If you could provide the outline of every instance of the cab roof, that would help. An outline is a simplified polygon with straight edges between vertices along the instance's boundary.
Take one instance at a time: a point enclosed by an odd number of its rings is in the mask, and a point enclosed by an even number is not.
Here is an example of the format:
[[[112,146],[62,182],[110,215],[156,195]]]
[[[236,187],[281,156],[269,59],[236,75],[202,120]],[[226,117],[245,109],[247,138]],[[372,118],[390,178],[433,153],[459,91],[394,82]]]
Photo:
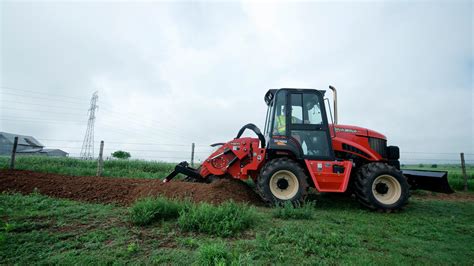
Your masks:
[[[299,92],[312,91],[316,91],[322,94],[323,97],[325,93],[325,90],[308,89],[296,88],[281,88],[279,89],[272,89],[268,90],[264,97],[264,99],[267,105],[271,105],[270,104],[273,100],[277,92],[281,90],[292,91]]]

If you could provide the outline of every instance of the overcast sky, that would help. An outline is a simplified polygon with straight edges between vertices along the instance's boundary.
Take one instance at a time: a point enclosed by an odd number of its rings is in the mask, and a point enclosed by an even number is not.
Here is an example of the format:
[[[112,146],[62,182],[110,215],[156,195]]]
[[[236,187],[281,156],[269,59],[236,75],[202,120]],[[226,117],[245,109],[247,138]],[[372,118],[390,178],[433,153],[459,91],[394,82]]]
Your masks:
[[[474,155],[473,88],[473,10],[471,1],[452,1],[280,2],[121,2],[15,2],[1,1],[0,120],[0,131],[32,135],[48,146],[62,148],[75,156],[79,154],[87,123],[87,111],[92,93],[97,90],[99,95],[95,135],[96,141],[105,140],[106,154],[118,149],[130,150],[133,157],[178,161],[188,158],[191,142],[197,143],[198,160],[204,158],[210,150],[204,145],[230,140],[245,123],[253,122],[263,129],[266,109],[263,97],[267,89],[285,87],[327,89],[329,83],[339,89],[339,123],[370,128],[386,135],[390,145],[399,145],[402,151],[402,162],[427,162],[431,159],[449,161],[457,160],[461,151]]]

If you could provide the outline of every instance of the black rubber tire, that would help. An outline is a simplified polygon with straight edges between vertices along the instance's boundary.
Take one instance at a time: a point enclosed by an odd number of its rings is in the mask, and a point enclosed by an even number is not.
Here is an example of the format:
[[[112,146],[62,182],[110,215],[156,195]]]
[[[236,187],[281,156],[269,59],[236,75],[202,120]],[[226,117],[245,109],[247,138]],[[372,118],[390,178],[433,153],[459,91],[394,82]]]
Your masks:
[[[256,188],[257,192],[263,200],[266,203],[270,205],[280,205],[286,202],[290,201],[294,205],[299,205],[303,203],[308,189],[307,176],[303,168],[296,162],[288,158],[284,157],[274,159],[266,163],[264,167],[261,169],[260,174],[257,181]],[[275,196],[271,191],[270,186],[270,182],[271,178],[276,172],[281,170],[285,170],[289,171],[295,175],[298,181],[298,190],[292,198],[285,200],[280,199]]]
[[[398,211],[407,204],[410,196],[410,192],[408,183],[405,177],[398,169],[385,163],[376,162],[374,163],[369,163],[359,168],[356,173],[354,183],[355,195],[360,204],[365,207],[372,210],[384,212],[389,212]],[[398,181],[401,191],[399,198],[393,204],[385,204],[376,199],[372,188],[373,184],[377,177],[382,175],[389,175],[393,177]]]

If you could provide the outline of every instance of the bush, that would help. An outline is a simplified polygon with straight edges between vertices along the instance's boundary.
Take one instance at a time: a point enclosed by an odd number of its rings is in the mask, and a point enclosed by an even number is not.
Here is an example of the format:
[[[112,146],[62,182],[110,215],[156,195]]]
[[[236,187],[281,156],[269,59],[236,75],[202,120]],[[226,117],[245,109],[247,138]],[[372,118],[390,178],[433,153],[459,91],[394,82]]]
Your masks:
[[[164,220],[173,219],[178,217],[180,212],[186,208],[186,202],[179,202],[175,200],[172,200],[161,197],[156,198],[152,198],[148,197],[139,200],[134,203],[130,209],[130,219],[133,224],[138,225],[147,225],[159,220]]]
[[[315,205],[314,203],[310,202],[308,202],[300,206],[295,207],[291,202],[284,202],[286,203],[282,206],[278,206],[274,208],[273,213],[273,217],[277,218],[286,219],[311,219],[313,214],[313,209]]]
[[[112,157],[120,159],[128,159],[132,156],[131,155],[129,152],[118,150],[120,151],[116,151],[111,154],[112,156]]]
[[[439,166],[436,164],[434,164],[430,167],[433,168],[437,168]]]
[[[251,227],[256,219],[256,213],[254,208],[243,205],[239,205],[230,200],[218,206],[215,206],[205,203],[199,205],[186,211],[181,211],[178,221],[178,225],[182,230],[189,231],[201,232],[223,237],[227,237],[235,235],[239,232]]]

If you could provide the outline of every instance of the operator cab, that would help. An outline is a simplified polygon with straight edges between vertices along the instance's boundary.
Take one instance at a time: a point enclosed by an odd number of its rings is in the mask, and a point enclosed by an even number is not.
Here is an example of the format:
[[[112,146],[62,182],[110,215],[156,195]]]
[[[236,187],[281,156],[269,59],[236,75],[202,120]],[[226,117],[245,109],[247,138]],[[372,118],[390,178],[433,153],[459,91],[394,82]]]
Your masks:
[[[292,89],[285,88],[276,90],[269,90],[265,96],[265,101],[268,106],[264,132],[266,140],[269,150],[279,154],[286,152],[290,152],[298,159],[325,160],[334,160],[334,155],[332,147],[325,107],[324,102],[324,95],[325,91],[310,89]]]

